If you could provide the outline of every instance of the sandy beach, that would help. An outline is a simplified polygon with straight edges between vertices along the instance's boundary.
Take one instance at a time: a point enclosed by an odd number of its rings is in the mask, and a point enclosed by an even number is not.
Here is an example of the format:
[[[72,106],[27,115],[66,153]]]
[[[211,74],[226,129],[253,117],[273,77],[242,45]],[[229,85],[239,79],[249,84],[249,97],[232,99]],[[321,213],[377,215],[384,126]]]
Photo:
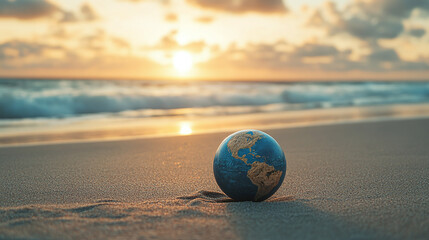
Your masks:
[[[0,148],[0,239],[221,239],[397,239],[427,239],[429,235],[429,147],[429,119],[414,119],[342,124],[271,130],[267,132],[277,140],[285,151],[288,166],[285,181],[277,193],[267,201],[259,203],[249,202],[233,202],[220,191],[215,182],[212,169],[213,156],[219,144],[228,133],[220,133],[114,141],[6,147]]]
[[[429,23],[429,0],[314,0],[302,1],[280,0],[91,0],[0,0],[0,240],[207,240],[314,240],[429,240]]]

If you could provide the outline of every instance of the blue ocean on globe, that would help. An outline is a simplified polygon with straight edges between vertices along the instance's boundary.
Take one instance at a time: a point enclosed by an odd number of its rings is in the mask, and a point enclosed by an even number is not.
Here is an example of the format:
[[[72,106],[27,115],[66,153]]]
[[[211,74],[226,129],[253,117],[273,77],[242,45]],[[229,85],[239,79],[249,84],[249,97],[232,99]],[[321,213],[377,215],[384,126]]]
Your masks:
[[[275,139],[263,132],[258,130],[243,130],[234,133],[224,139],[217,150],[213,165],[214,175],[217,183],[223,192],[234,200],[241,201],[262,201],[273,195],[280,187],[285,177],[286,171],[286,161],[284,153],[282,149]]]

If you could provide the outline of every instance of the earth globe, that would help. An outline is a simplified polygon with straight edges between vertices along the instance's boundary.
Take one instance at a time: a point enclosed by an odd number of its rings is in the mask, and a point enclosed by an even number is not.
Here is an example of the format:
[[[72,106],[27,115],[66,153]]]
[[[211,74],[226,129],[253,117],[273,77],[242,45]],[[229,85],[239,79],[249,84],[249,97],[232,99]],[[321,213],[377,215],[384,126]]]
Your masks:
[[[231,198],[237,201],[261,201],[265,200],[274,194],[280,187],[285,177],[286,169],[286,161],[284,153],[282,149],[275,139],[266,133],[258,130],[243,130],[234,133],[224,139],[217,150],[215,156],[213,164],[214,175],[217,183],[223,192]]]

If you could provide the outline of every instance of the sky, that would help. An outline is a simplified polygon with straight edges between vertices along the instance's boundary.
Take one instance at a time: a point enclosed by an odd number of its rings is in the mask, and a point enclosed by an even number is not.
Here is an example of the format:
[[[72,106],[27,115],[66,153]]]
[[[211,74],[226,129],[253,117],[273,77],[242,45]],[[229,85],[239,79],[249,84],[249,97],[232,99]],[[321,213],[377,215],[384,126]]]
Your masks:
[[[429,0],[304,0],[298,1],[284,0],[0,0],[0,77],[68,78],[166,79],[291,81],[303,80],[429,80]]]

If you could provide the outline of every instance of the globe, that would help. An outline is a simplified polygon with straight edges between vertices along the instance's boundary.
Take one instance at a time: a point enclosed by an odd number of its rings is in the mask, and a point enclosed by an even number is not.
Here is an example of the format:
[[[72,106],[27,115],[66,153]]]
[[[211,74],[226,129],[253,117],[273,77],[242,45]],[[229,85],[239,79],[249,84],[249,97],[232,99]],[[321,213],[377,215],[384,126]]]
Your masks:
[[[217,150],[215,156],[213,164],[214,175],[218,185],[225,194],[236,201],[262,201],[273,195],[280,187],[284,179],[286,171],[286,161],[284,153],[282,149],[275,139],[266,133],[258,130],[243,130],[234,133],[224,139]]]

